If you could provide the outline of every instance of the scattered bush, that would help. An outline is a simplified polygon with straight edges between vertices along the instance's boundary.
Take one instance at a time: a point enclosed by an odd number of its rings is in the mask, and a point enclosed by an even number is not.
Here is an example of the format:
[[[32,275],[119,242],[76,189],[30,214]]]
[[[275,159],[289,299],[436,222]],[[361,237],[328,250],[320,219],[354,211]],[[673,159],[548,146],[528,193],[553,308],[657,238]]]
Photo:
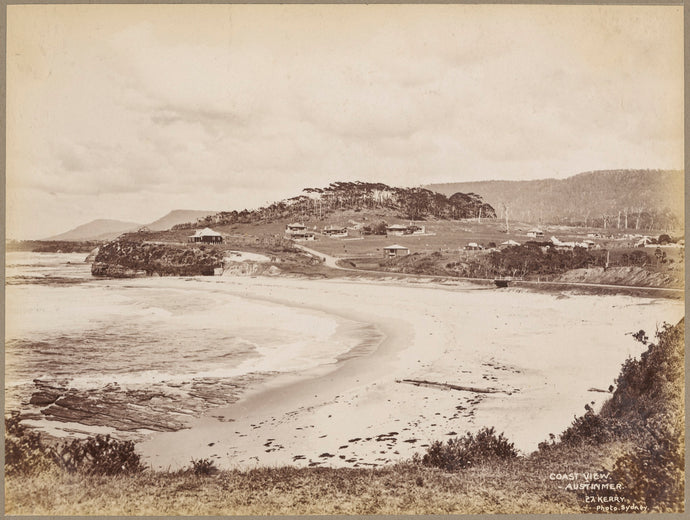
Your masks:
[[[137,473],[144,470],[145,466],[141,463],[139,455],[135,451],[133,441],[121,441],[112,438],[108,435],[97,435],[83,440],[74,440],[62,444],[57,450],[57,461],[60,466],[70,472],[81,472],[86,474],[109,475]]]
[[[212,460],[204,458],[204,459],[191,459],[191,471],[194,475],[201,476],[206,476],[214,474],[218,472],[217,468]]]
[[[386,235],[387,229],[387,223],[384,221],[380,221],[370,226],[364,226],[363,230],[364,230],[365,234],[382,235]]]
[[[493,427],[480,429],[475,435],[469,432],[463,437],[450,438],[445,444],[441,441],[433,442],[421,460],[422,465],[436,467],[449,471],[466,468],[481,462],[500,460],[509,460],[514,459],[519,455],[512,444],[504,437],[502,433],[497,436]]]

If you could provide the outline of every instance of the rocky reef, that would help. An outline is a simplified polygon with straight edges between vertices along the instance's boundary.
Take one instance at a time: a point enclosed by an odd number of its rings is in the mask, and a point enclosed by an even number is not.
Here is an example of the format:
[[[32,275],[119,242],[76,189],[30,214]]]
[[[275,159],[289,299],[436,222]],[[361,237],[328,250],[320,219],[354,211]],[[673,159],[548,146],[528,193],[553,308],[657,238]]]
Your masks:
[[[220,247],[208,244],[183,244],[139,242],[127,240],[117,240],[101,246],[95,258],[92,267],[92,275],[97,276],[124,278],[140,276],[181,276],[214,275],[217,269],[222,268],[225,251]]]
[[[54,423],[112,428],[120,433],[119,437],[136,438],[143,433],[155,431],[175,431],[186,428],[192,418],[201,416],[211,409],[228,405],[237,401],[246,388],[265,379],[269,373],[255,373],[231,378],[192,378],[182,382],[163,381],[149,385],[146,389],[135,389],[122,386],[115,382],[87,389],[72,388],[67,380],[35,380],[29,403],[38,409],[38,414],[25,414],[27,418],[43,418]]]

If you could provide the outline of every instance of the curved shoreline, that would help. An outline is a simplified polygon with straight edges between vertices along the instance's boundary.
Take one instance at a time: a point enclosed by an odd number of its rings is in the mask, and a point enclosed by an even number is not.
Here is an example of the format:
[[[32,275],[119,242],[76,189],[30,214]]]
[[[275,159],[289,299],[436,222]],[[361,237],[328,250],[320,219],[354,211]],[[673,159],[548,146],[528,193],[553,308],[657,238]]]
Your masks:
[[[359,385],[364,391],[367,374],[375,376],[367,382],[375,385],[381,366],[397,351],[394,340],[406,326],[403,322],[395,326],[356,312],[332,308],[328,305],[316,306],[271,296],[243,293],[238,287],[230,288],[224,284],[224,290],[219,291],[250,299],[332,315],[356,323],[375,328],[379,336],[364,348],[364,355],[351,355],[358,346],[339,356],[336,364],[324,365],[303,371],[280,373],[246,390],[238,401],[229,406],[214,409],[212,416],[201,417],[193,421],[189,429],[168,434],[158,434],[138,444],[138,448],[148,463],[160,468],[180,467],[189,463],[190,453],[195,453],[194,457],[213,457],[213,452],[206,455],[198,453],[206,447],[212,448],[216,443],[210,439],[238,429],[254,430],[259,429],[267,417],[278,415],[295,416],[306,410],[311,410],[337,400],[340,396],[336,391],[343,393]],[[253,464],[253,452],[260,449],[266,453],[263,445],[244,446],[245,457],[231,467]],[[322,397],[335,394],[335,399]],[[251,284],[258,288],[262,284]],[[220,466],[229,466],[220,462]]]
[[[563,430],[586,402],[606,399],[606,394],[591,395],[589,387],[608,387],[628,355],[635,355],[635,343],[624,338],[627,328],[644,326],[644,320],[675,319],[664,310],[678,308],[678,303],[619,296],[558,296],[550,294],[467,290],[428,284],[402,284],[275,278],[208,280],[226,286],[218,290],[298,307],[315,308],[356,321],[374,323],[387,337],[369,356],[347,360],[334,370],[280,376],[246,394],[238,403],[196,421],[188,431],[157,435],[139,446],[153,467],[182,467],[192,458],[210,458],[223,468],[283,465],[374,466],[402,460],[447,435],[491,425],[507,433],[520,449],[529,450],[549,435]],[[475,388],[491,386],[504,392],[486,395],[396,384],[396,379],[425,379]]]
[[[81,436],[105,431],[117,437],[139,441],[158,431],[176,431],[186,428],[196,417],[213,416],[216,409],[227,406],[254,389],[270,386],[269,381],[282,375],[278,370],[309,374],[334,370],[341,363],[373,351],[384,338],[380,331],[367,322],[353,321],[340,315],[307,305],[302,306],[308,313],[293,312],[298,306],[264,297],[251,297],[232,290],[226,285],[210,290],[201,280],[148,278],[136,280],[113,280],[106,283],[121,294],[155,306],[157,296],[149,297],[145,291],[155,291],[176,303],[172,307],[204,301],[210,312],[221,308],[220,320],[244,300],[257,301],[260,319],[270,319],[274,311],[260,304],[277,305],[279,319],[288,319],[294,314],[299,321],[325,328],[311,331],[305,341],[295,337],[288,340],[294,343],[287,352],[293,352],[297,359],[306,358],[314,347],[320,351],[317,357],[305,361],[323,366],[305,371],[289,357],[284,358],[291,366],[282,366],[271,359],[275,341],[267,341],[267,352],[257,363],[245,367],[246,372],[230,375],[242,370],[239,365],[223,376],[223,364],[209,366],[210,372],[170,373],[169,377],[163,372],[155,379],[145,383],[123,382],[116,373],[104,375],[103,382],[96,376],[91,376],[89,384],[75,385],[71,381],[87,378],[77,370],[72,371],[74,378],[58,382],[47,376],[40,382],[31,382],[32,370],[26,382],[18,383],[26,387],[22,401],[28,403],[31,397],[32,405],[18,403],[26,415],[28,424],[54,437]],[[155,371],[157,365],[146,366],[144,360],[132,364],[135,376],[141,370]],[[100,280],[90,284],[96,288],[103,285]],[[33,396],[41,400],[40,405],[33,405]],[[226,300],[223,294],[231,295],[238,299]],[[294,333],[287,327],[288,338]],[[171,350],[170,355],[175,357],[177,350]],[[181,413],[174,413],[176,404]],[[278,332],[282,333],[282,327],[278,323]],[[173,414],[166,418],[163,413]]]

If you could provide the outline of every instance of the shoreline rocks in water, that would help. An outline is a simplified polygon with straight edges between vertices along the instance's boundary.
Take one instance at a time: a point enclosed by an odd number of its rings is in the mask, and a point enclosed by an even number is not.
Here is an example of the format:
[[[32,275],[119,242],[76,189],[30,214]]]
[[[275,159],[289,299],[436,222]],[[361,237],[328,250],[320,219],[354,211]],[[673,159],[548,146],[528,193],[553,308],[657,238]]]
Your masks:
[[[67,381],[52,381],[34,380],[35,389],[28,402],[40,408],[40,415],[31,417],[62,423],[76,423],[91,427],[107,427],[125,433],[136,433],[141,431],[172,432],[187,428],[190,420],[203,414],[212,408],[226,406],[237,401],[249,384],[262,380],[268,375],[262,373],[243,376],[231,379],[217,378],[200,378],[180,383],[164,382],[149,385],[147,389],[129,389],[121,387],[118,383],[111,383],[99,388],[83,389],[70,388]]]
[[[116,278],[127,278],[142,277],[147,275],[146,271],[142,270],[137,270],[125,267],[115,264],[111,264],[100,262],[93,262],[91,272],[93,276],[98,276]]]

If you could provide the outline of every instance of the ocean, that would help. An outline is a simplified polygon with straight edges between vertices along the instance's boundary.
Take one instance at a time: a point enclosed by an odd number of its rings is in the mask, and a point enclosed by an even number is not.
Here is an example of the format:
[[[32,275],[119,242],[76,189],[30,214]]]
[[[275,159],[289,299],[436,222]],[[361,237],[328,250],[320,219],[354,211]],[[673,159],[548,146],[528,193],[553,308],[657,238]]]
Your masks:
[[[236,401],[249,389],[280,373],[332,369],[342,360],[369,352],[383,337],[373,326],[318,311],[237,296],[213,289],[203,279],[187,278],[183,288],[167,286],[164,279],[93,279],[84,254],[10,253],[6,257],[6,315],[5,372],[6,412],[17,409],[26,417],[26,423],[57,437],[80,436],[96,432],[109,433],[122,438],[138,438],[154,431],[172,431],[186,427],[189,420]]]

